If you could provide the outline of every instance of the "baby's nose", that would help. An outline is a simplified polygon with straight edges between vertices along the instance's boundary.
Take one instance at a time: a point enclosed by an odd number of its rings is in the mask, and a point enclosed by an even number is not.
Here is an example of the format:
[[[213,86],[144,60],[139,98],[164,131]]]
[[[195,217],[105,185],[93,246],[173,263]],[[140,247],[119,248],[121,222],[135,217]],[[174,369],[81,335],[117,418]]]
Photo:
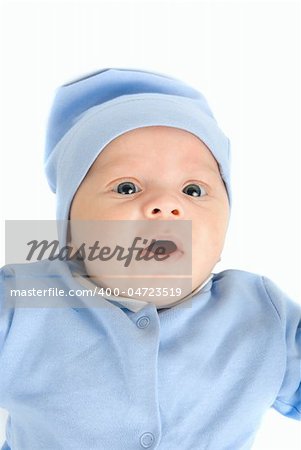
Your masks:
[[[174,208],[176,209],[173,209],[170,211],[170,214],[175,215],[180,215],[179,209],[178,208]],[[163,212],[158,208],[154,208],[152,212],[152,214],[159,214]],[[169,215],[169,212],[167,212],[168,213]]]
[[[183,206],[180,199],[175,195],[168,190],[163,192],[159,190],[155,195],[155,193],[149,198],[144,200],[143,209],[144,214],[149,220],[156,219],[166,219],[175,220],[176,218],[180,219],[184,219],[184,211]]]
[[[144,214],[147,218],[152,219],[170,219],[174,220],[175,218],[182,219],[184,218],[184,211],[182,207],[178,203],[174,202],[173,203],[169,202],[163,202],[159,205],[155,203],[144,204]]]

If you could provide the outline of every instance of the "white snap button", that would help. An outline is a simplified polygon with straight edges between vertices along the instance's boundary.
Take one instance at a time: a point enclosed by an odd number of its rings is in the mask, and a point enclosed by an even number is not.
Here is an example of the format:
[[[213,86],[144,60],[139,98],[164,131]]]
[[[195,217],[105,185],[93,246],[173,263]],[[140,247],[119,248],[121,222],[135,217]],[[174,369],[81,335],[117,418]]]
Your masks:
[[[147,432],[143,434],[142,435],[140,438],[140,442],[141,446],[145,448],[149,448],[154,442],[154,435],[152,433],[148,432]]]
[[[143,316],[139,318],[136,323],[139,328],[145,328],[149,325],[150,321],[149,317],[145,316]]]

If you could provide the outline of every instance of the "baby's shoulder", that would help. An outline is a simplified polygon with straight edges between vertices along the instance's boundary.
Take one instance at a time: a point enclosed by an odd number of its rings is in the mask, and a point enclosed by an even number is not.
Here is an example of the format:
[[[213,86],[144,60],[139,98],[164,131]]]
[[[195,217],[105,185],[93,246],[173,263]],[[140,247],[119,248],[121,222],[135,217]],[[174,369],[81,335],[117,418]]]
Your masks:
[[[22,276],[50,276],[56,274],[62,274],[66,272],[69,273],[70,271],[70,263],[68,262],[57,259],[55,260],[45,259],[37,261],[25,263],[13,263],[4,265],[0,269],[0,282],[2,282],[7,278]]]
[[[45,259],[43,260],[25,263],[18,263],[6,264],[0,268],[0,312],[8,298],[11,298],[11,293],[18,295],[27,296],[29,291],[34,288],[37,289],[53,286],[62,286],[68,279],[72,278],[72,267],[69,262],[58,260],[53,260]]]
[[[259,294],[263,290],[269,297],[277,294],[282,296],[286,295],[277,284],[277,283],[268,276],[267,275],[240,269],[227,269],[217,273],[213,273],[213,279],[216,284],[227,285],[232,286],[233,289],[246,289],[249,291],[256,290]]]
[[[226,284],[230,284],[234,287],[244,286],[248,285],[249,286],[253,286],[258,283],[261,284],[263,283],[264,275],[257,273],[244,270],[240,269],[226,269],[222,271],[213,274],[213,279],[215,283]]]
[[[289,296],[276,282],[266,275],[239,269],[227,269],[213,275],[213,284],[212,288],[214,293],[218,296],[228,296],[236,301],[243,299],[244,307],[251,306],[259,309],[266,308],[273,311],[281,320],[285,320],[288,310],[294,311],[297,316],[300,316],[301,310],[300,304]]]

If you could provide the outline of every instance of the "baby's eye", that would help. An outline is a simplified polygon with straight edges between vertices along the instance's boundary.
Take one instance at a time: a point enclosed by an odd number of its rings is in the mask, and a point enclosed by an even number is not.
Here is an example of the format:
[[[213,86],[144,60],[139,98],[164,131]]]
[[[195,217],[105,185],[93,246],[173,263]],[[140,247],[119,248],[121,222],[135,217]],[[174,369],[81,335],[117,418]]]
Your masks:
[[[126,182],[119,183],[117,188],[117,192],[123,195],[126,195],[138,192],[139,191],[135,191],[135,187],[136,185],[134,183],[126,181]]]
[[[193,196],[195,197],[199,197],[203,196],[207,194],[206,190],[202,187],[196,184],[188,184],[183,190],[183,192]],[[203,195],[202,193],[203,191]]]

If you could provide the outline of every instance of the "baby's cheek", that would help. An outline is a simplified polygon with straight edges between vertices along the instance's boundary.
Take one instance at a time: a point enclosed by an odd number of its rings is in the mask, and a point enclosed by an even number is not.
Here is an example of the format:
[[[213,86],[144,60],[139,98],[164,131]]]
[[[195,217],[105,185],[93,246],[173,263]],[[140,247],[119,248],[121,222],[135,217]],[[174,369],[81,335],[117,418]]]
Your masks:
[[[205,253],[209,257],[213,255],[218,254],[221,250],[225,237],[226,230],[225,223],[221,220],[214,220],[210,221],[208,220],[205,222],[201,222],[198,227],[196,227],[193,233],[192,240],[192,248],[200,251]]]

